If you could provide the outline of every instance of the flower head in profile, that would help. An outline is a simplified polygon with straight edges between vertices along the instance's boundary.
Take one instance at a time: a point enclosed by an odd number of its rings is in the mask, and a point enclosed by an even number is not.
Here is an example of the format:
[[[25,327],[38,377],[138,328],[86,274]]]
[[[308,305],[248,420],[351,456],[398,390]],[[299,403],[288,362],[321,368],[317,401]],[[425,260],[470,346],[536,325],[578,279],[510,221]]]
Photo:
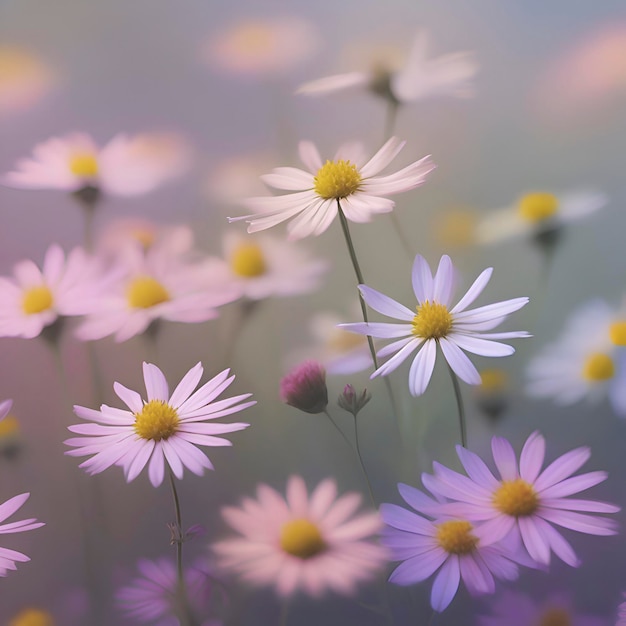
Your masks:
[[[130,617],[141,623],[163,626],[178,626],[179,622],[176,616],[179,610],[177,598],[177,574],[175,562],[167,558],[161,558],[156,560],[140,559],[136,565],[140,575],[116,592],[117,605]],[[209,612],[211,596],[214,591],[214,574],[203,561],[198,560],[191,566],[185,569],[183,573],[188,602],[195,619],[199,620]],[[219,626],[220,622],[214,621],[201,621],[202,626]]]
[[[280,382],[280,396],[285,403],[307,413],[316,414],[324,412],[328,404],[328,394],[325,369],[317,361],[309,360],[292,369]]]
[[[431,592],[431,605],[437,611],[443,611],[456,595],[461,579],[472,595],[492,593],[496,590],[494,577],[512,581],[518,577],[517,558],[511,547],[499,544],[486,529],[463,518],[445,515],[441,502],[436,501],[419,490],[404,484],[399,484],[398,488],[403,499],[417,513],[393,504],[381,504],[381,514],[387,526],[383,532],[382,543],[390,549],[392,560],[402,561],[389,578],[390,582],[401,585],[409,585],[422,582],[437,572]]]
[[[31,561],[30,558],[22,553],[4,547],[0,547],[0,576],[5,577],[9,571],[17,569],[15,563]],[[4,524],[0,524],[0,534],[9,534],[19,532],[23,532],[40,528],[46,524],[38,522],[33,518],[23,520],[17,521]],[[3,522],[19,510],[29,497],[30,493],[24,493],[13,497],[0,505],[0,522]]]
[[[332,161],[323,162],[317,149],[311,142],[301,142],[299,146],[300,157],[309,171],[288,167],[281,167],[261,178],[270,187],[291,192],[280,196],[249,198],[244,205],[253,210],[255,214],[228,219],[232,222],[243,220],[249,223],[248,232],[252,233],[270,228],[294,217],[287,227],[290,239],[300,239],[310,235],[319,235],[327,229],[338,214],[338,203],[347,219],[356,222],[369,222],[374,214],[391,212],[396,204],[385,196],[404,192],[424,184],[427,176],[435,167],[429,157],[425,157],[390,175],[378,176],[380,172],[388,166],[406,143],[393,136],[368,162],[364,157],[361,147],[354,144],[347,144],[341,147]]]
[[[211,421],[240,411],[254,405],[256,401],[246,401],[252,394],[245,394],[217,400],[220,395],[235,380],[226,369],[196,390],[203,373],[201,362],[190,369],[171,394],[165,377],[159,368],[153,364],[143,363],[143,370],[147,399],[143,400],[138,392],[131,390],[116,382],[113,389],[129,409],[117,409],[103,404],[98,411],[80,406],[74,406],[75,414],[89,423],[69,426],[70,431],[81,436],[66,440],[66,444],[74,448],[65,453],[71,456],[91,456],[79,465],[92,475],[99,473],[113,465],[122,466],[127,482],[134,480],[147,464],[150,481],[154,487],[159,486],[163,481],[166,463],[177,478],[182,479],[184,467],[196,475],[202,475],[205,469],[213,469],[211,462],[197,446],[231,446],[231,442],[218,435],[247,429],[248,423],[212,423]]]
[[[32,157],[19,160],[14,171],[5,174],[0,181],[10,187],[26,189],[56,189],[71,192],[78,192],[87,188],[96,189],[106,194],[122,196],[133,196],[147,193],[184,171],[189,158],[186,143],[176,136],[158,133],[132,136],[118,134],[102,147],[98,146],[92,137],[85,133],[76,132],[63,137],[52,138],[35,146]]]
[[[534,191],[521,196],[514,205],[485,215],[476,226],[475,237],[477,242],[485,244],[495,243],[519,236],[534,237],[538,243],[550,243],[552,238],[560,233],[562,227],[571,222],[582,219],[604,207],[609,202],[605,194],[597,191],[581,190],[557,194],[545,191]]]
[[[66,256],[61,247],[55,244],[48,247],[41,270],[32,260],[20,261],[14,268],[14,273],[12,278],[0,277],[0,336],[36,337],[47,327],[53,325],[60,317],[81,315],[89,311],[89,301],[98,293],[100,282],[97,267],[81,248],[76,248]]]
[[[596,402],[607,396],[615,413],[626,418],[626,350],[626,311],[623,305],[620,310],[616,310],[603,300],[592,300],[575,311],[567,321],[561,337],[555,342],[545,345],[541,352],[528,363],[526,394],[538,398],[552,398],[557,405],[567,406],[586,399],[591,402]]]
[[[355,515],[362,498],[358,493],[348,493],[338,498],[335,481],[330,479],[322,481],[309,496],[303,478],[293,476],[288,480],[286,498],[265,484],[258,485],[256,499],[244,498],[241,508],[225,507],[222,512],[224,519],[242,536],[217,542],[211,546],[218,558],[218,566],[241,575],[244,580],[256,586],[274,586],[280,595],[287,596],[301,590],[309,595],[318,597],[328,590],[343,594],[352,594],[359,583],[370,580],[385,564],[387,552],[383,547],[367,540],[382,527],[379,515],[373,512]]]
[[[472,53],[466,52],[452,53],[429,59],[429,37],[425,31],[419,31],[414,40],[404,66],[398,69],[377,62],[367,71],[359,71],[336,75],[312,81],[301,86],[296,93],[311,95],[320,95],[357,88],[366,88],[375,94],[399,103],[415,102],[443,96],[466,98],[473,95],[474,91],[472,82],[478,70],[478,66]]]
[[[501,357],[514,353],[514,348],[497,340],[529,336],[526,332],[518,331],[498,333],[487,332],[499,325],[509,314],[523,307],[529,300],[525,297],[517,298],[467,310],[485,288],[491,276],[492,267],[483,271],[455,306],[451,305],[455,282],[455,270],[448,255],[442,256],[434,278],[426,260],[418,254],[413,264],[412,277],[413,290],[418,303],[415,312],[385,295],[365,285],[359,286],[363,298],[370,307],[382,314],[401,320],[402,323],[359,323],[341,324],[342,328],[365,335],[396,340],[379,350],[377,354],[381,357],[394,355],[373,373],[372,377],[389,374],[414,352],[418,350],[409,371],[409,389],[413,396],[424,394],[433,372],[438,347],[454,372],[466,383],[476,385],[481,383],[480,375],[464,351],[484,356]]]
[[[586,447],[577,448],[563,455],[542,470],[545,456],[545,439],[537,432],[533,432],[524,445],[518,462],[512,446],[505,438],[493,437],[491,448],[499,476],[494,475],[479,456],[457,445],[457,454],[468,476],[462,475],[438,463],[434,464],[434,475],[423,475],[422,480],[431,492],[457,502],[450,510],[471,520],[484,520],[484,529],[495,542],[509,535],[520,537],[530,557],[540,565],[549,565],[552,552],[569,566],[578,567],[579,560],[569,542],[556,530],[555,525],[591,535],[612,535],[617,532],[614,520],[588,513],[616,513],[620,507],[602,502],[568,498],[607,479],[606,472],[598,471],[572,476],[590,458],[590,450]]]

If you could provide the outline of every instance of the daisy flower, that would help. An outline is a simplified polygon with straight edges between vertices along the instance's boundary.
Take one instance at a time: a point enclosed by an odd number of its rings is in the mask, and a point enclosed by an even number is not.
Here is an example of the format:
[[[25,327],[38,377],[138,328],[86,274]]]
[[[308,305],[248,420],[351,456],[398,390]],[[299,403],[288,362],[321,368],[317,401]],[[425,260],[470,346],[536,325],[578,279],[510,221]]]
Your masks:
[[[381,514],[387,527],[383,532],[382,543],[390,549],[392,560],[404,561],[391,573],[389,581],[401,585],[409,585],[424,581],[437,571],[431,593],[431,604],[434,610],[441,612],[450,604],[458,589],[461,578],[472,596],[495,592],[495,577],[507,580],[517,579],[518,573],[514,552],[504,546],[498,545],[487,529],[471,523],[466,519],[444,516],[441,505],[417,489],[404,484],[398,484],[400,494],[407,504],[421,515],[392,504],[381,504]]]
[[[558,194],[542,191],[531,192],[519,198],[515,205],[488,214],[476,225],[475,238],[477,242],[485,244],[496,243],[516,236],[525,237],[546,235],[560,230],[564,225],[585,217],[601,209],[607,204],[608,200],[605,194],[591,190],[579,190]]]
[[[626,353],[623,348],[626,343],[626,316],[623,311],[616,311],[602,300],[593,300],[579,309],[567,322],[561,338],[554,343],[546,345],[540,354],[530,361],[527,368],[528,383],[526,389],[528,395],[538,398],[552,398],[556,404],[567,406],[587,398],[591,402],[597,402],[607,395],[613,409],[618,416],[626,417]]]
[[[287,228],[291,239],[300,239],[310,235],[321,235],[338,215],[338,204],[348,220],[356,222],[369,222],[374,214],[391,212],[396,204],[384,196],[404,192],[419,186],[425,182],[426,177],[435,167],[428,156],[390,175],[382,176],[376,175],[387,167],[406,143],[393,136],[369,161],[365,161],[361,147],[355,144],[346,144],[340,148],[332,161],[323,162],[317,149],[311,142],[300,142],[299,147],[299,156],[309,171],[288,167],[277,168],[270,174],[261,177],[268,186],[278,189],[295,192],[272,197],[249,198],[244,205],[255,211],[253,215],[229,218],[230,222],[244,220],[249,223],[248,232],[252,233],[272,227],[293,217]]]
[[[9,570],[16,570],[15,562],[25,562],[30,561],[30,558],[22,553],[6,548],[0,547],[0,576],[6,576]],[[0,534],[7,534],[32,530],[46,525],[33,518],[23,520],[17,521],[4,524],[0,524]],[[31,494],[24,493],[11,498],[0,505],[0,522],[3,522],[21,508]]]
[[[177,612],[177,575],[175,563],[166,557],[155,560],[142,559],[136,564],[140,575],[129,584],[119,589],[116,595],[117,604],[131,618],[143,623],[159,626],[178,626],[180,622],[175,616]],[[200,619],[208,611],[213,588],[212,573],[202,561],[197,561],[194,565],[185,569],[184,574],[185,587],[190,607],[196,619]],[[218,621],[202,621],[202,626],[220,626]]]
[[[548,626],[608,626],[605,619],[581,614],[573,608],[571,599],[566,594],[550,594],[545,600],[541,601],[520,592],[504,590],[500,596],[496,598],[490,603],[492,610],[491,615],[478,617],[478,626],[527,626],[531,625]]]
[[[418,350],[409,371],[409,388],[412,396],[422,395],[430,382],[435,363],[438,346],[452,370],[466,383],[476,385],[482,382],[479,373],[463,351],[485,356],[500,357],[512,354],[515,348],[494,340],[530,336],[525,332],[519,331],[499,333],[484,332],[492,329],[502,322],[509,314],[523,307],[529,300],[525,297],[517,298],[467,310],[485,288],[491,276],[492,268],[485,269],[454,307],[451,306],[455,280],[455,269],[448,255],[442,256],[434,278],[427,262],[421,255],[417,255],[413,264],[412,275],[413,290],[418,303],[415,312],[385,295],[365,285],[359,285],[362,296],[369,306],[380,313],[401,320],[403,323],[360,323],[340,324],[342,328],[365,335],[397,340],[377,351],[379,357],[394,356],[372,373],[371,377],[391,374],[413,351]]]
[[[81,315],[89,310],[91,298],[96,296],[101,285],[96,266],[81,248],[76,248],[66,257],[60,246],[54,244],[48,248],[41,270],[32,260],[25,260],[15,265],[13,278],[0,277],[0,336],[15,336],[30,338],[40,335],[44,328],[50,326],[61,317]]]
[[[147,400],[143,400],[138,392],[131,390],[116,382],[113,387],[117,395],[127,406],[129,410],[102,405],[99,411],[80,406],[73,407],[76,415],[90,423],[70,426],[68,430],[82,436],[68,439],[65,443],[75,449],[65,452],[71,456],[91,456],[79,466],[91,475],[99,473],[113,465],[123,466],[126,482],[134,480],[147,464],[151,484],[158,487],[164,479],[165,461],[177,479],[182,479],[184,466],[195,475],[202,475],[205,469],[213,469],[211,462],[196,446],[231,446],[231,442],[217,435],[243,430],[248,427],[248,423],[206,423],[211,420],[235,413],[254,405],[255,401],[242,402],[252,395],[244,394],[216,401],[218,397],[235,379],[225,370],[196,390],[203,373],[203,364],[199,363],[188,372],[170,395],[167,381],[158,366],[144,362],[143,369]]]
[[[404,66],[400,70],[375,63],[369,71],[353,72],[327,77],[306,83],[298,89],[297,93],[309,95],[321,95],[356,88],[366,88],[376,94],[400,103],[414,102],[442,96],[449,96],[464,98],[472,96],[474,92],[472,81],[479,69],[472,53],[464,52],[452,53],[429,59],[429,39],[426,31],[419,31],[415,38]]]
[[[73,133],[63,137],[53,138],[34,146],[33,157],[19,160],[15,170],[4,175],[0,181],[10,187],[26,189],[57,189],[75,193],[86,188],[94,188],[111,195],[128,196],[140,195],[151,191],[164,182],[181,173],[185,168],[188,158],[186,145],[181,139],[169,135],[149,134],[130,137],[122,134],[117,135],[101,148],[87,133]]]
[[[607,479],[606,472],[598,471],[572,476],[590,457],[590,448],[581,447],[562,455],[542,471],[545,453],[545,440],[537,431],[528,438],[522,450],[518,464],[513,448],[507,440],[500,437],[493,437],[491,446],[499,478],[495,476],[483,461],[475,454],[457,445],[457,453],[468,476],[462,475],[434,462],[435,474],[422,476],[423,483],[431,492],[458,502],[451,509],[471,520],[485,520],[483,528],[495,542],[511,533],[520,537],[531,558],[541,565],[549,565],[552,552],[569,566],[577,567],[580,563],[571,545],[553,526],[559,526],[579,532],[595,535],[616,535],[616,523],[612,520],[587,513],[613,513],[619,511],[619,507],[603,502],[568,498]]]
[[[265,484],[258,485],[256,499],[244,498],[241,508],[225,507],[222,512],[225,521],[241,534],[240,538],[225,540],[215,543],[212,547],[218,558],[218,566],[240,574],[247,581],[258,586],[274,586],[280,595],[287,596],[301,590],[312,596],[318,597],[328,589],[345,595],[353,593],[358,583],[371,579],[385,562],[387,553],[384,548],[366,539],[380,529],[381,523],[378,513],[365,513],[354,516],[362,497],[356,493],[348,493],[338,498],[335,480],[328,479],[321,482],[309,496],[304,480],[296,475],[288,480],[286,498]]]

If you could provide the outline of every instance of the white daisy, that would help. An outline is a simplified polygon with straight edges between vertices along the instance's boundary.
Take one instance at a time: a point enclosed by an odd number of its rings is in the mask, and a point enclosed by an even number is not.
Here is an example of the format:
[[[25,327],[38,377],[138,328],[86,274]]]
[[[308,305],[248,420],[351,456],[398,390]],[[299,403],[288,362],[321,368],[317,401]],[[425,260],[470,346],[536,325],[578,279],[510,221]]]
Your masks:
[[[478,385],[481,381],[480,375],[463,350],[483,356],[500,357],[512,354],[515,348],[493,340],[527,337],[528,333],[521,331],[498,333],[483,332],[495,328],[511,313],[521,308],[528,302],[528,298],[523,297],[495,303],[470,310],[466,310],[482,292],[491,277],[492,267],[484,270],[457,304],[451,308],[455,279],[455,269],[448,255],[442,256],[434,278],[426,260],[418,254],[413,264],[412,277],[413,289],[418,303],[415,312],[377,291],[365,285],[359,286],[363,298],[370,307],[382,314],[402,321],[402,323],[360,323],[342,324],[341,327],[360,334],[397,340],[377,351],[380,357],[393,356],[373,373],[371,377],[391,374],[413,351],[418,350],[409,371],[409,386],[412,396],[421,395],[426,390],[434,369],[437,347],[441,349],[446,360],[458,377],[467,383]]]
[[[356,88],[366,88],[375,93],[400,103],[413,102],[441,96],[450,96],[462,98],[472,97],[474,90],[472,82],[478,70],[473,53],[465,52],[453,53],[430,59],[428,53],[429,44],[428,33],[419,30],[414,40],[408,57],[403,67],[399,70],[377,63],[368,71],[347,73],[328,77],[306,83],[298,89],[297,93],[311,95],[319,95]]]
[[[4,175],[0,181],[7,186],[26,189],[56,189],[75,192],[90,186],[110,195],[131,196],[143,194],[151,191],[164,182],[181,173],[188,163],[188,148],[183,140],[173,135],[148,134],[131,137],[121,134],[117,135],[101,148],[95,142],[87,133],[73,133],[64,137],[52,138],[35,146],[32,158],[18,160],[15,170]]]
[[[89,310],[91,298],[96,295],[100,286],[96,265],[81,248],[76,248],[66,257],[61,247],[55,244],[48,248],[41,270],[32,260],[25,260],[15,265],[13,278],[0,277],[0,336],[15,336],[30,338],[38,336],[44,328],[54,323],[59,317],[82,315]]]
[[[476,227],[475,238],[478,243],[488,244],[518,236],[537,236],[559,229],[567,223],[581,219],[603,208],[608,202],[606,195],[600,192],[591,190],[579,190],[572,192],[556,194],[542,191],[532,192],[521,196],[515,205],[489,214],[480,220]]]
[[[375,176],[387,167],[406,143],[393,136],[369,161],[365,162],[361,146],[357,144],[343,144],[332,161],[323,162],[316,147],[310,142],[300,142],[299,147],[299,156],[310,172],[291,167],[276,168],[273,172],[262,177],[265,184],[277,189],[295,192],[279,196],[250,198],[244,204],[256,214],[229,219],[230,222],[244,220],[249,223],[248,232],[252,233],[267,229],[293,217],[287,228],[291,239],[298,239],[311,235],[320,235],[328,228],[337,215],[339,203],[347,219],[356,222],[369,222],[373,214],[391,212],[396,204],[384,196],[404,192],[419,186],[425,182],[426,177],[435,167],[428,156],[392,174],[385,176]]]
[[[616,311],[603,301],[595,299],[579,309],[568,321],[560,339],[553,343],[546,345],[540,354],[529,362],[527,370],[528,383],[526,389],[528,395],[539,398],[552,398],[556,404],[567,406],[585,399],[596,402],[607,395],[614,411],[619,415],[626,417],[626,352],[623,348],[626,343],[626,313]]]
[[[202,475],[205,469],[213,469],[211,462],[196,446],[231,446],[231,442],[216,435],[238,431],[249,427],[248,423],[205,423],[211,420],[238,412],[255,404],[255,401],[242,402],[252,395],[244,394],[216,401],[217,397],[234,381],[234,376],[228,376],[229,370],[225,370],[196,390],[203,373],[202,363],[198,363],[183,378],[171,394],[165,377],[157,366],[144,362],[143,369],[147,400],[143,400],[140,394],[116,382],[114,386],[115,393],[127,406],[129,410],[102,405],[99,411],[80,406],[74,406],[75,415],[91,423],[69,426],[68,430],[82,436],[68,439],[65,443],[75,449],[65,452],[71,456],[91,456],[79,466],[93,476],[114,465],[122,466],[127,482],[134,480],[147,464],[151,484],[156,487],[163,482],[166,461],[175,476],[182,480],[184,467],[196,475]]]

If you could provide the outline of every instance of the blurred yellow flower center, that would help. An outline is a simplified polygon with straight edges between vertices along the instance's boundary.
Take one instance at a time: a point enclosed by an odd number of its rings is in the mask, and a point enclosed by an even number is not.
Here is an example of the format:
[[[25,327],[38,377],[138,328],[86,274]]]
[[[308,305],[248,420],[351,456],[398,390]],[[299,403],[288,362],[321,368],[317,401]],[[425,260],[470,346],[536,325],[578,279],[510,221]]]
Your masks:
[[[508,385],[508,376],[506,372],[498,369],[486,369],[481,372],[481,383],[480,387],[482,391],[492,393],[504,390]]]
[[[52,293],[48,287],[44,285],[34,287],[25,290],[22,299],[22,309],[24,313],[28,315],[37,314],[47,310],[52,307],[54,301]]]
[[[246,24],[239,28],[233,35],[232,41],[234,46],[238,51],[248,53],[252,55],[265,52],[276,46],[277,42],[276,36],[272,30],[262,24]]]
[[[142,438],[148,440],[160,441],[168,438],[177,432],[180,420],[175,409],[165,402],[160,400],[151,400],[143,406],[141,413],[135,414],[135,418],[134,431]]]
[[[538,626],[572,626],[573,623],[570,614],[567,610],[560,608],[548,608],[541,616]]]
[[[476,215],[472,213],[458,210],[448,212],[448,213],[438,218],[434,225],[435,234],[439,242],[445,247],[463,247],[471,245],[475,242],[475,233],[477,221]]]
[[[21,611],[9,622],[9,626],[54,626],[55,622],[50,614],[41,610],[32,608],[28,608]]]
[[[437,533],[436,537],[439,544],[445,551],[451,554],[464,555],[472,552],[477,546],[479,539],[471,533],[473,527],[470,522],[463,520],[453,520],[437,524]]]
[[[155,230],[148,227],[136,227],[132,232],[132,237],[145,249],[143,250],[148,250],[154,243],[156,236]]]
[[[520,199],[518,208],[520,216],[531,223],[537,223],[552,217],[558,211],[558,199],[553,194],[541,192],[528,194]]]
[[[326,544],[318,527],[313,523],[307,519],[294,519],[286,523],[282,527],[280,537],[280,545],[281,549],[291,555],[304,560],[315,556],[326,550]]]
[[[342,199],[352,194],[358,190],[362,180],[356,166],[349,161],[340,160],[336,161],[328,161],[318,170],[317,174],[314,178],[314,188],[316,193],[324,199]]]
[[[248,278],[258,277],[266,273],[267,268],[263,252],[257,244],[251,243],[244,243],[237,246],[231,256],[231,268],[235,274]]]
[[[626,321],[616,321],[610,325],[609,331],[611,340],[613,344],[620,346],[626,346]]]
[[[445,337],[452,328],[453,320],[452,316],[445,305],[434,302],[425,301],[424,303],[416,307],[417,315],[412,319],[413,333],[415,336],[427,339],[439,339]]]
[[[367,340],[365,336],[335,328],[331,334],[328,341],[328,348],[339,353],[345,353],[357,348],[366,344]]]
[[[507,515],[518,517],[528,516],[533,514],[537,509],[539,505],[538,497],[532,485],[520,478],[510,481],[503,481],[500,486],[493,495],[493,504],[499,511]]]
[[[598,382],[608,380],[614,377],[615,369],[613,360],[610,356],[604,353],[594,353],[587,357],[583,367],[583,376],[587,381]]]
[[[97,159],[95,155],[91,153],[77,153],[70,157],[69,166],[71,173],[80,178],[95,178],[98,174],[99,168]]]
[[[149,308],[170,300],[170,296],[166,288],[158,281],[154,278],[149,276],[139,276],[131,281],[127,288],[127,298],[131,307],[136,308]]]
[[[0,421],[0,438],[10,437],[19,433],[19,422],[14,416],[10,415],[5,418],[5,419]]]

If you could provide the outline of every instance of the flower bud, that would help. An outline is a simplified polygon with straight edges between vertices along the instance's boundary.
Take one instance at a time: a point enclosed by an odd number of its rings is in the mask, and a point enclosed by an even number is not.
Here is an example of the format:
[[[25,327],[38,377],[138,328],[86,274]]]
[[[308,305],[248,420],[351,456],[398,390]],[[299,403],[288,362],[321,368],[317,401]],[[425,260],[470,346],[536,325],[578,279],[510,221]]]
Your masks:
[[[285,403],[307,413],[316,414],[324,412],[328,404],[328,393],[326,383],[326,373],[322,365],[315,361],[310,360],[303,363],[291,370],[280,382],[280,397]]]
[[[349,384],[344,387],[343,393],[339,397],[337,402],[340,408],[341,408],[352,414],[355,418],[360,411],[371,399],[371,395],[365,388],[359,395],[357,393],[352,385]]]

